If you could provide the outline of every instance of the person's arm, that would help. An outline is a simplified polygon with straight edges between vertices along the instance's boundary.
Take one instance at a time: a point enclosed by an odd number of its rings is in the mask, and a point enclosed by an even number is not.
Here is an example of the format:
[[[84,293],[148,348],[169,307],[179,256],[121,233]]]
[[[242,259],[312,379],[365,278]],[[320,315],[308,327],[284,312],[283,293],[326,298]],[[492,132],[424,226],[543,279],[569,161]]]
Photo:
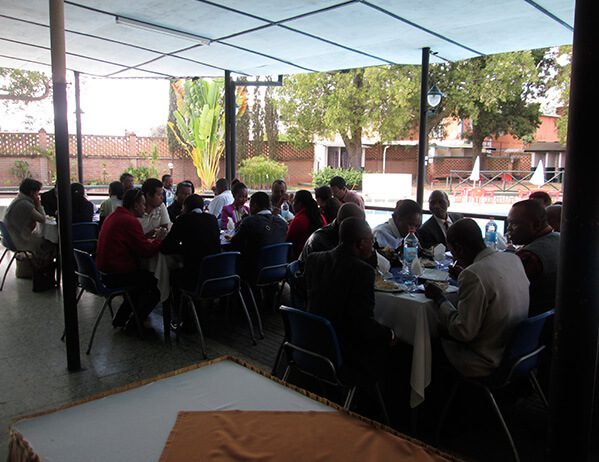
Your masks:
[[[159,239],[154,239],[152,240],[145,237],[141,224],[136,218],[127,222],[128,230],[128,245],[132,250],[134,254],[140,257],[150,257],[154,255],[159,251],[161,243]]]
[[[427,220],[416,232],[416,235],[419,241],[420,246],[424,249],[428,249],[436,244],[435,239],[430,229],[429,225]]]
[[[165,227],[168,229],[172,225],[171,221],[169,217],[168,211],[166,206],[165,203],[161,203],[160,208],[160,227]]]
[[[173,225],[169,233],[161,243],[160,247],[160,251],[165,254],[176,254],[181,253],[181,247],[182,235],[185,225],[184,220],[177,220]]]
[[[537,277],[541,275],[543,271],[543,266],[541,261],[537,255],[527,250],[521,250],[515,253],[521,260],[525,270],[525,272],[530,282],[532,281]]]
[[[220,227],[220,229],[225,230],[227,229],[228,219],[231,215],[230,216],[228,205],[221,210]]]

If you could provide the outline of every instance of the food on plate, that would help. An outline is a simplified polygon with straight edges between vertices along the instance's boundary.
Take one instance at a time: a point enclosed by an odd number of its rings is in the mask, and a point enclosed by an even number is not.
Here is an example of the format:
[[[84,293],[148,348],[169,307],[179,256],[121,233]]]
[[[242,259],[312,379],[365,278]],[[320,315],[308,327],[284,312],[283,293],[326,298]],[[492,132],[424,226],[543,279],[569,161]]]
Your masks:
[[[429,284],[432,284],[438,287],[443,291],[445,292],[448,288],[449,287],[449,283],[448,282],[434,281],[428,281]]]
[[[380,274],[377,274],[375,278],[375,289],[384,290],[394,290],[399,289],[399,285],[393,281],[389,280],[385,280]]]
[[[436,268],[436,265],[434,261],[430,259],[426,258],[420,258],[420,262],[423,267],[428,268]]]

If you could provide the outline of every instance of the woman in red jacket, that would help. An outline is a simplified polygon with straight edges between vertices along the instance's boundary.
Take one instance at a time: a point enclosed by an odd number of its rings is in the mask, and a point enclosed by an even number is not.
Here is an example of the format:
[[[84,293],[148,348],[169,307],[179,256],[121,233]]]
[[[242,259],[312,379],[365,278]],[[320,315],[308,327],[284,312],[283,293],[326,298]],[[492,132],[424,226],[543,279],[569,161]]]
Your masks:
[[[313,232],[327,224],[325,218],[321,213],[316,202],[309,191],[305,190],[299,190],[294,197],[293,205],[295,212],[295,216],[289,225],[286,241],[292,243],[293,259],[296,259],[300,254],[308,238]]]

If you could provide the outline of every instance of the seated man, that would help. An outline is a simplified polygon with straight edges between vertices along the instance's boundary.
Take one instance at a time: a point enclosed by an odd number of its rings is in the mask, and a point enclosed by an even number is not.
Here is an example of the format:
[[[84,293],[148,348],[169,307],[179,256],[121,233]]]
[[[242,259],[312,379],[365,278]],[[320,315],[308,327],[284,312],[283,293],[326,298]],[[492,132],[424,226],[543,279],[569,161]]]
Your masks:
[[[279,216],[273,215],[270,209],[270,200],[268,195],[263,192],[255,192],[250,199],[250,216],[244,218],[240,223],[236,233],[231,239],[231,250],[241,251],[240,270],[241,277],[250,283],[256,275],[256,267],[258,254],[261,248],[268,245],[286,242],[285,241],[287,230],[287,222]]]
[[[221,212],[224,206],[230,205],[234,202],[234,198],[232,193],[229,188],[229,184],[228,180],[224,178],[221,178],[216,181],[215,188],[215,196],[208,206],[208,213],[214,215],[217,219],[220,218]]]
[[[527,318],[529,300],[528,281],[520,259],[512,253],[496,251],[486,247],[480,229],[473,219],[461,219],[450,227],[447,233],[447,244],[461,270],[458,277],[459,297],[456,307],[444,297],[442,290],[433,284],[427,284],[425,293],[427,297],[432,298],[438,307],[440,327],[446,330],[449,339],[442,339],[442,347],[446,357],[453,367],[466,377],[482,377],[490,375],[501,363],[504,351],[512,331],[518,323]]]
[[[285,181],[281,179],[274,181],[271,186],[271,194],[270,198],[271,204],[271,209],[274,215],[278,215],[281,211],[281,207],[283,203],[287,203],[290,212],[294,214],[293,205],[293,197],[287,193],[287,185]]]
[[[127,191],[134,188],[134,179],[133,175],[127,172],[125,172],[120,176],[119,181],[122,183],[123,187],[123,194]]]
[[[530,194],[529,197],[530,200],[534,200],[539,202],[543,207],[547,207],[551,205],[552,204],[552,200],[550,196],[547,192],[540,190],[539,191],[535,191]]]
[[[333,196],[337,199],[342,203],[352,202],[359,206],[363,211],[365,208],[364,201],[362,197],[357,193],[353,191],[348,190],[347,185],[345,179],[339,176],[336,176],[331,179],[329,183]]]
[[[375,302],[374,287],[375,273],[373,269],[366,261],[373,253],[373,238],[371,229],[365,220],[355,217],[350,217],[343,221],[340,227],[339,245],[331,251],[311,253],[308,257],[304,272],[307,291],[308,311],[322,316],[330,320],[334,327],[340,341],[345,363],[353,376],[365,376],[377,379],[383,374],[386,349],[395,342],[395,334],[391,329],[380,324],[372,317]]]
[[[424,249],[429,249],[439,244],[446,245],[446,237],[447,229],[455,222],[463,217],[462,215],[455,213],[448,212],[448,208],[451,204],[447,195],[444,191],[436,190],[430,194],[428,203],[432,216],[425,223],[421,225],[416,234],[420,242],[420,246]]]
[[[167,207],[169,218],[172,223],[174,223],[177,217],[182,213],[183,209],[183,205],[186,198],[191,195],[194,194],[195,190],[193,183],[191,181],[185,180],[177,185],[176,193],[175,198],[171,205]]]
[[[407,199],[398,201],[391,218],[386,222],[377,226],[373,230],[376,246],[386,258],[392,261],[396,259],[398,252],[403,244],[403,240],[411,230],[417,229],[421,222],[422,216],[422,209],[415,201]]]
[[[103,279],[108,287],[127,287],[142,323],[159,301],[159,294],[153,274],[147,271],[143,271],[140,266],[140,258],[148,258],[157,254],[160,248],[161,241],[166,234],[165,228],[159,228],[155,239],[149,239],[144,235],[139,218],[142,217],[146,208],[144,195],[141,190],[133,188],[125,193],[122,207],[118,207],[104,222],[99,234],[96,257],[97,266],[100,271],[106,273]],[[128,302],[123,302],[113,320],[113,326],[124,326],[132,312]]]
[[[549,310],[555,308],[557,273],[559,255],[560,237],[559,233],[553,231],[547,220],[547,214],[545,208],[537,201],[529,199],[515,203],[508,214],[508,232],[514,244],[524,246],[515,253],[521,260],[530,284],[530,299],[529,316],[533,316]]]
[[[341,206],[334,221],[326,226],[315,231],[308,239],[298,259],[303,265],[311,253],[331,250],[337,246],[339,242],[339,229],[342,222],[349,217],[355,217],[365,219],[364,211],[359,208],[355,203],[346,203]]]
[[[145,198],[145,213],[138,219],[142,225],[143,231],[148,237],[153,237],[159,228],[164,228],[168,230],[171,224],[166,206],[163,202],[162,198],[163,192],[163,185],[161,181],[155,178],[148,178],[142,185],[141,189]]]
[[[183,269],[179,273],[179,277],[175,278],[179,286],[191,289],[195,287],[202,260],[205,256],[220,253],[220,231],[216,217],[208,213],[203,213],[203,197],[193,194],[184,199],[183,212],[175,222],[166,238],[162,242],[160,251],[165,254],[175,254],[182,255],[184,263]]]
[[[562,205],[556,204],[546,207],[547,219],[548,223],[552,228],[556,232],[560,232],[561,226]]]

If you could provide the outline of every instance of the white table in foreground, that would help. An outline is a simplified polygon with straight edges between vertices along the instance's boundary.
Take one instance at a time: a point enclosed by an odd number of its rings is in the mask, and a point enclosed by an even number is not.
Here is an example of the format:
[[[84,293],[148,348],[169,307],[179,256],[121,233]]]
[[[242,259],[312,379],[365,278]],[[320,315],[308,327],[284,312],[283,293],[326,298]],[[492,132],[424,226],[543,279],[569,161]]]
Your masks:
[[[424,294],[419,293],[411,294],[402,293],[396,294],[376,291],[375,298],[374,318],[380,323],[393,329],[399,339],[413,346],[412,366],[410,378],[411,392],[410,403],[411,407],[417,407],[425,398],[425,390],[431,381],[431,372],[432,356],[431,337],[437,337],[438,323],[437,310],[432,300],[426,298]]]

